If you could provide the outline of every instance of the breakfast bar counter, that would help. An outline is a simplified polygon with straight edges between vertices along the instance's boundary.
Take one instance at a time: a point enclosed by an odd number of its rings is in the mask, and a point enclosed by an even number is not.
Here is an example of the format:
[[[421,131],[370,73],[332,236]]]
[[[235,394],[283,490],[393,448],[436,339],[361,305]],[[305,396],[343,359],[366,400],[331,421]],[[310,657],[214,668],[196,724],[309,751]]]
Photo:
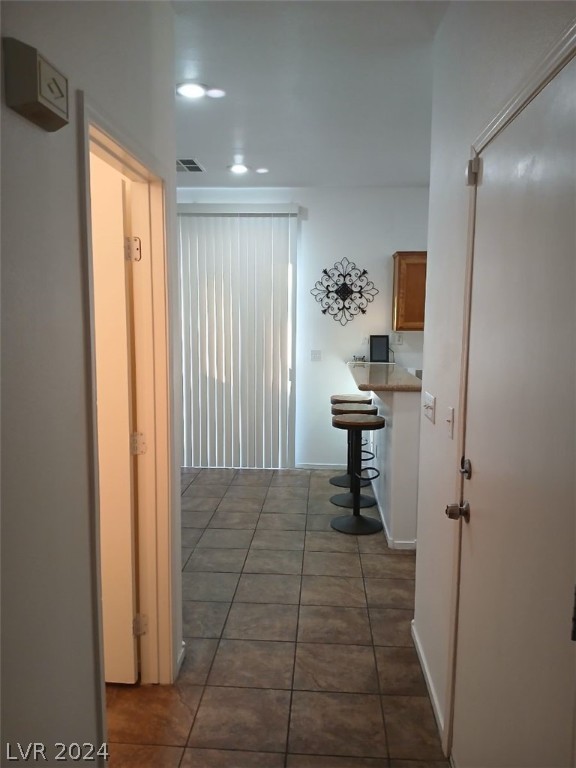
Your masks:
[[[376,392],[387,391],[421,392],[421,380],[410,373],[405,368],[393,363],[380,363],[350,362],[348,366],[359,390]]]
[[[378,406],[378,414],[386,419],[385,428],[368,435],[371,443],[366,447],[376,455],[373,462],[381,475],[372,484],[389,544],[392,548],[412,549],[416,547],[416,534],[418,491],[418,468],[421,390],[421,380],[397,364],[352,362],[347,365],[358,389],[364,392],[372,392],[374,405]]]

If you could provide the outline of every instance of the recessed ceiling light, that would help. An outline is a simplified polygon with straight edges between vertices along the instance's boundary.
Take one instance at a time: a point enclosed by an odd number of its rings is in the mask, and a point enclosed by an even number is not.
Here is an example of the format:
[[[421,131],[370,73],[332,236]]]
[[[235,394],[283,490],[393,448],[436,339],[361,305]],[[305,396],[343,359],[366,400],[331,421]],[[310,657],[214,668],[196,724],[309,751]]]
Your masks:
[[[262,167],[256,169],[256,173],[261,174],[265,174],[269,172],[269,169],[264,167]]]
[[[226,94],[226,93],[223,89],[217,88],[209,88],[206,92],[206,96],[216,99],[223,98]]]
[[[178,94],[187,98],[196,99],[201,98],[206,95],[206,88],[204,85],[197,83],[192,83],[182,83],[178,85],[176,89]]]
[[[242,163],[234,163],[233,165],[229,167],[229,169],[232,173],[240,175],[245,173],[248,171],[248,167]]]

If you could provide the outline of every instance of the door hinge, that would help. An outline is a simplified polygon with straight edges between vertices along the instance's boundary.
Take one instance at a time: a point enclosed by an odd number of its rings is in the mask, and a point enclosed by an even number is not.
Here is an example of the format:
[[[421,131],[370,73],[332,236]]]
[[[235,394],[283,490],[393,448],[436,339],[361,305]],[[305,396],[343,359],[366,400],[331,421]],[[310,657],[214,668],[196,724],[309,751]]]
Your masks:
[[[142,258],[142,249],[141,238],[130,236],[125,238],[125,260],[133,262],[139,262]]]
[[[466,479],[471,479],[472,473],[472,466],[470,460],[462,456],[461,459],[459,473]]]
[[[145,434],[138,432],[133,432],[130,437],[130,449],[131,455],[138,455],[145,454],[147,450],[147,445],[145,439]]]
[[[576,588],[575,586],[574,595],[574,604],[573,608],[572,627],[571,641],[576,641]]]
[[[476,156],[468,161],[465,172],[466,184],[468,186],[475,186],[478,184],[481,167],[481,161],[480,157]]]
[[[143,635],[147,633],[148,629],[148,617],[143,614],[137,614],[133,619],[133,632],[134,636],[138,637]]]

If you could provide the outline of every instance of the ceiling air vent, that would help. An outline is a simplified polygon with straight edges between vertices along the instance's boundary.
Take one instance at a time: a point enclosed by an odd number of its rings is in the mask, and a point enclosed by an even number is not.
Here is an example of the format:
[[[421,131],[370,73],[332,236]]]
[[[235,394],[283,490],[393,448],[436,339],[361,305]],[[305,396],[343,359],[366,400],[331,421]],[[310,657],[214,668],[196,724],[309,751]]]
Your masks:
[[[195,160],[191,159],[177,159],[176,164],[176,170],[179,172],[203,172],[204,170]]]

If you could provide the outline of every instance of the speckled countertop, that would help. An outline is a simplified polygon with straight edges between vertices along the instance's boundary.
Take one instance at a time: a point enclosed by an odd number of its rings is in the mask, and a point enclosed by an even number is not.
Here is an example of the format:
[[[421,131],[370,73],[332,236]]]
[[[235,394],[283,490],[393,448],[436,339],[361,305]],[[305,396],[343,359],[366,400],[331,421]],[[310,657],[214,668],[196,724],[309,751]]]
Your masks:
[[[359,390],[376,392],[383,391],[421,392],[422,381],[399,365],[391,363],[357,363],[351,362],[347,364]]]

